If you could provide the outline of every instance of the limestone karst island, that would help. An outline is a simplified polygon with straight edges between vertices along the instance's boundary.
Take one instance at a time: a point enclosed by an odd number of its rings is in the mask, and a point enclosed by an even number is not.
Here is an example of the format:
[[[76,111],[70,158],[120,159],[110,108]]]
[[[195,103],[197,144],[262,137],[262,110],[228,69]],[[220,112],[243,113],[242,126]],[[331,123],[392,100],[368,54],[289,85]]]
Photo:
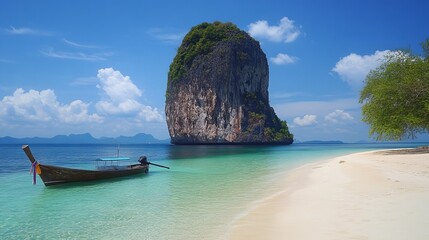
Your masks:
[[[268,86],[269,82],[269,69],[266,56],[257,41],[231,23],[213,22],[215,23],[203,23],[192,28],[189,33],[185,36],[169,69],[165,110],[169,133],[173,144],[293,144],[293,135],[290,133],[286,122],[279,119],[273,109],[269,104]]]

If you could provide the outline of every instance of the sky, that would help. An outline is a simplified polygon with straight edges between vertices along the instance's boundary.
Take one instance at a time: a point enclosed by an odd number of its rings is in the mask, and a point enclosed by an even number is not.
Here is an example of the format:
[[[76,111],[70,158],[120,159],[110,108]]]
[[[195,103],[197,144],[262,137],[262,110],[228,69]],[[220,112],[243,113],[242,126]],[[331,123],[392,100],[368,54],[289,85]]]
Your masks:
[[[159,139],[168,139],[168,133],[164,108],[167,78],[169,67],[183,38],[192,27],[203,22],[232,22],[258,40],[267,57],[270,72],[269,85],[270,103],[281,120],[287,121],[290,130],[298,141],[319,140],[339,140],[347,142],[365,141],[373,139],[368,135],[369,127],[361,121],[361,107],[358,100],[367,73],[381,64],[384,55],[395,50],[406,49],[421,54],[420,43],[429,37],[429,13],[429,2],[423,0],[315,1],[261,0],[174,1],[57,0],[42,1],[3,0],[0,10],[0,136],[25,137],[50,137],[58,135],[89,133],[96,137],[132,136],[138,133],[148,133]],[[428,135],[421,135],[418,140],[429,140]]]

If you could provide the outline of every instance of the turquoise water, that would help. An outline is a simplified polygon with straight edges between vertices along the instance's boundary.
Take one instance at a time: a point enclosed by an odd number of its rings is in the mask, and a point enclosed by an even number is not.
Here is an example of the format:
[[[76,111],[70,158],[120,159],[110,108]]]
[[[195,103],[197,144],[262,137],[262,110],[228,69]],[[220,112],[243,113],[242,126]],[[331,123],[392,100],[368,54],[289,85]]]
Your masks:
[[[307,163],[355,152],[367,150],[416,146],[420,144],[341,144],[335,145],[295,144],[290,146],[273,146],[269,147],[247,146],[182,146],[160,145],[123,145],[120,150],[121,156],[126,156],[136,160],[142,155],[148,156],[148,160],[160,164],[170,166],[170,170],[151,167],[149,174],[113,180],[81,184],[70,184],[52,187],[45,187],[39,177],[37,185],[32,185],[32,178],[29,172],[30,164],[22,150],[20,145],[0,145],[0,239],[225,239],[229,229],[234,220],[245,212],[259,199],[266,197],[276,191],[287,170]],[[110,145],[32,145],[31,149],[37,160],[42,163],[81,168],[92,168],[95,158],[116,156],[116,146]]]

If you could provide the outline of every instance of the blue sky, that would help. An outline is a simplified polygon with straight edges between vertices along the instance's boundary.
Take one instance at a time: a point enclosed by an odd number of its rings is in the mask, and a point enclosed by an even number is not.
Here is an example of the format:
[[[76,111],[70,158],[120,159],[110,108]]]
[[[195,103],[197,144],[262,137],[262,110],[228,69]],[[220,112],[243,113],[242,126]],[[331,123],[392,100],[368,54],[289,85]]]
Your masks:
[[[420,54],[420,42],[428,38],[429,4],[425,1],[343,1],[223,1],[118,1],[106,0],[80,1],[7,1],[2,1],[0,12],[0,136],[27,137],[37,136],[48,137],[60,134],[83,133],[88,132],[97,137],[104,136],[134,135],[141,132],[149,133],[160,139],[168,138],[164,107],[168,69],[185,34],[194,26],[200,23],[217,21],[232,22],[258,40],[268,59],[270,70],[269,94],[271,104],[280,118],[287,121],[297,140],[340,140],[351,142],[368,139],[368,126],[362,122],[358,98],[366,73],[380,64],[380,60],[387,52],[405,48]]]

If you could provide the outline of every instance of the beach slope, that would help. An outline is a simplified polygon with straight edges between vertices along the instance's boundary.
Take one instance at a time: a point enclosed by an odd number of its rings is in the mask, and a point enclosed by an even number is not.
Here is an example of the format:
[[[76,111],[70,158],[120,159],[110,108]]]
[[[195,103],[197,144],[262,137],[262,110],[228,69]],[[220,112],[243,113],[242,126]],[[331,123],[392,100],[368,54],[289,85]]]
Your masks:
[[[361,239],[429,239],[429,153],[427,149],[418,150],[382,151],[365,152],[353,154],[332,159],[324,162],[307,165],[294,170],[286,177],[284,190],[259,203],[247,214],[234,223],[230,232],[230,239]]]

